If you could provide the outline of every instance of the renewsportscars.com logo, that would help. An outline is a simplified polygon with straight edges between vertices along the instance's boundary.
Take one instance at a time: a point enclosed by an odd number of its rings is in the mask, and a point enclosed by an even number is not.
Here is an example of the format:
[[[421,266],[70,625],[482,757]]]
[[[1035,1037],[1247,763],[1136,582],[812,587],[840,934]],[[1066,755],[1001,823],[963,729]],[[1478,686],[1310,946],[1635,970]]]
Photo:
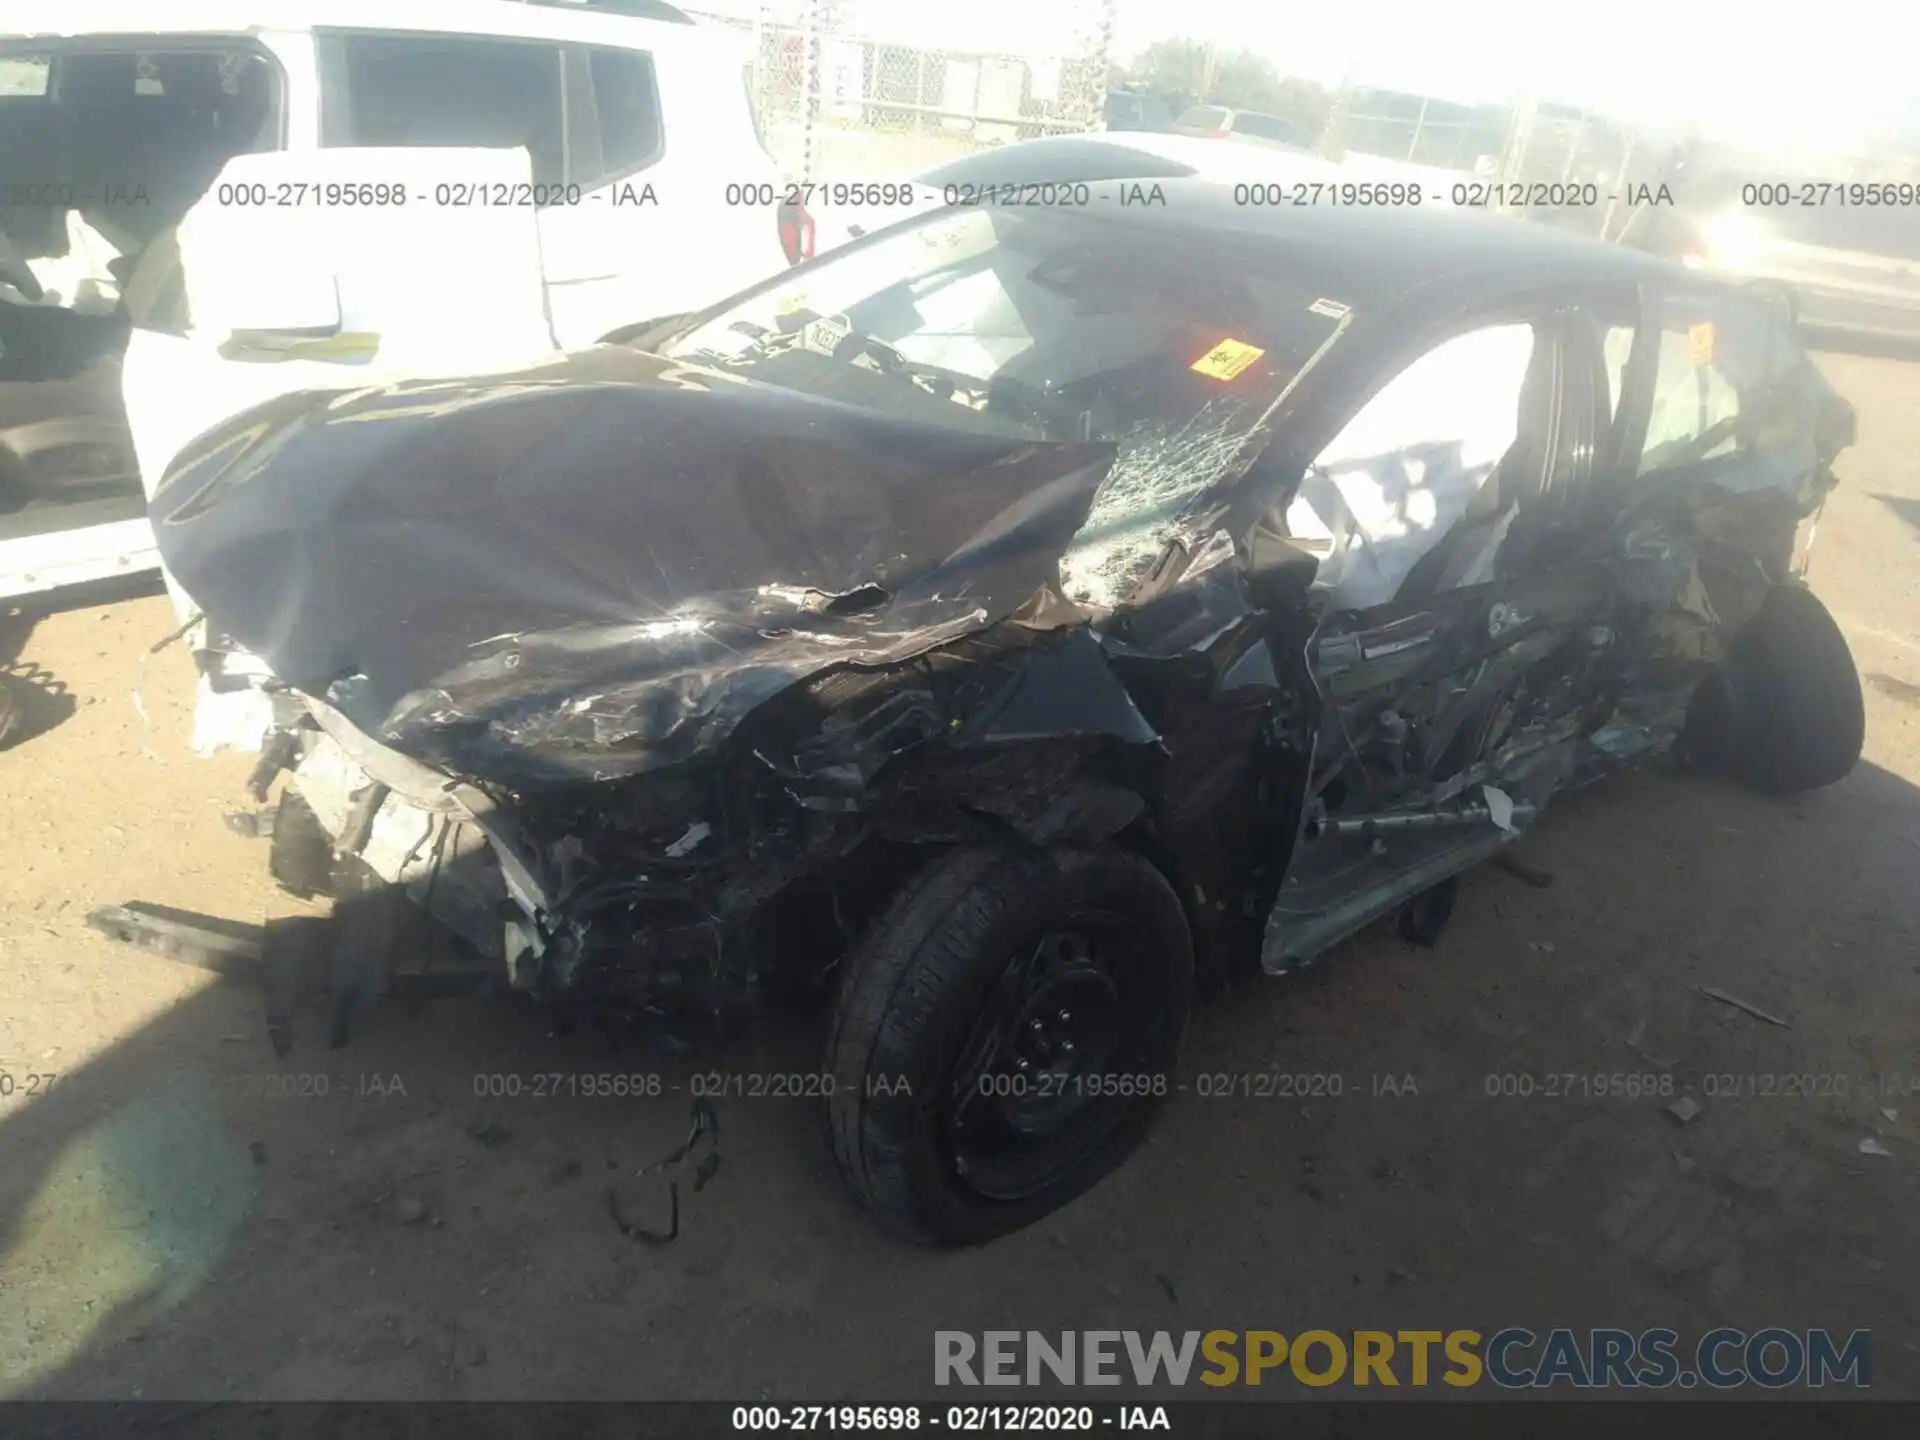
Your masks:
[[[1276,1331],[1141,1332],[1132,1330],[935,1332],[935,1384],[942,1386],[1188,1386],[1257,1386],[1273,1381],[1319,1387],[1346,1384],[1362,1387],[1493,1386],[1505,1389],[1692,1388],[1871,1386],[1871,1332],[1856,1329],[1839,1341],[1826,1329],[1714,1329],[1688,1345],[1672,1329],[1550,1329],[1508,1327],[1486,1336],[1476,1330],[1308,1330],[1289,1335]]]

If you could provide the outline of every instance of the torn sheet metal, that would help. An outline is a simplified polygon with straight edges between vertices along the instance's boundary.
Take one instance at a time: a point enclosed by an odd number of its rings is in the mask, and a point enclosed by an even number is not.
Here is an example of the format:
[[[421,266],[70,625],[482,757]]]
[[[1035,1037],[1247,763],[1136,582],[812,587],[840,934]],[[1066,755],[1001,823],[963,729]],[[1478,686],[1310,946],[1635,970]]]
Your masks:
[[[1036,443],[928,427],[607,347],[526,373],[276,400],[202,439],[171,473],[152,506],[164,558],[189,593],[292,686],[327,695],[358,727],[419,758],[467,775],[508,774],[515,780],[618,777],[670,765],[719,745],[747,712],[806,676],[835,666],[892,664],[1001,621],[1048,581],[1110,468],[1112,446]]]

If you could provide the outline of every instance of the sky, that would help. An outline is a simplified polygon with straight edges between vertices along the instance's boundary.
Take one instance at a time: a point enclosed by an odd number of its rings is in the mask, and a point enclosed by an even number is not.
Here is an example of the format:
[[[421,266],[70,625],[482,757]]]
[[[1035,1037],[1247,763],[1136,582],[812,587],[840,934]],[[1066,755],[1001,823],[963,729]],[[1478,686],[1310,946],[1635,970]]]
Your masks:
[[[1115,48],[1130,52],[1166,35],[1184,34],[1264,52],[1285,72],[1433,94],[1470,102],[1510,100],[1529,88],[1540,98],[1586,105],[1647,124],[1700,124],[1760,143],[1843,143],[1887,124],[1920,122],[1920,4],[1905,0],[1537,0],[1530,5],[1511,0],[1343,0],[1336,4],[1273,0],[1116,0]]]
[[[1761,145],[1851,146],[1863,135],[1901,125],[1920,133],[1920,0],[1431,0],[1112,0],[1114,52],[1126,59],[1156,39],[1183,36],[1266,54],[1283,73],[1411,91],[1468,102],[1509,102],[1530,89],[1536,98],[1594,107],[1622,120],[1685,127]],[[909,43],[1025,53],[1083,54],[1107,0],[968,0],[945,6],[924,0],[843,0],[863,26]],[[759,0],[688,0],[696,7],[750,13]],[[800,0],[770,0],[768,11],[795,11]]]

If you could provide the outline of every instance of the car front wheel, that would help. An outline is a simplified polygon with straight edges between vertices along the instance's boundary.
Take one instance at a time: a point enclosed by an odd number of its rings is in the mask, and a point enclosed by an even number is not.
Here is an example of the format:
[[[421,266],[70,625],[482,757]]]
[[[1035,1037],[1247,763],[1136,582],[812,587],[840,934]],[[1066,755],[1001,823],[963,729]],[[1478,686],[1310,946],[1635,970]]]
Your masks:
[[[1173,1089],[1173,1064],[1189,1009],[1193,980],[1192,935],[1179,901],[1163,875],[1146,860],[1118,848],[975,846],[945,852],[909,881],[860,946],[843,981],[828,1051],[830,1135],[836,1159],[853,1192],[891,1229],[924,1244],[981,1242],[1028,1225],[1090,1187],[1141,1142],[1158,1102]]]

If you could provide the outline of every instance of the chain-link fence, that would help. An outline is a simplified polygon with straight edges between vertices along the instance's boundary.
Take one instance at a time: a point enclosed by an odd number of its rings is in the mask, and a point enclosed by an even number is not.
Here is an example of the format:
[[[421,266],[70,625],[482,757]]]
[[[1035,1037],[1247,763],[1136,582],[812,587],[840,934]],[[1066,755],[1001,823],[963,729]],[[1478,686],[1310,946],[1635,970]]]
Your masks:
[[[1486,172],[1485,162],[1501,154],[1510,122],[1505,106],[1471,106],[1422,95],[1393,91],[1348,87],[1336,98],[1322,146],[1330,157],[1367,156],[1470,174]]]
[[[974,149],[1032,137],[1100,128],[1105,103],[1114,0],[1029,0],[1022,8],[1003,4],[998,18],[986,6],[933,14],[905,4],[851,0],[773,0],[725,13],[693,7],[690,13],[709,24],[728,26],[750,38],[759,119],[766,146],[793,176],[814,180],[884,179],[914,174]]]

